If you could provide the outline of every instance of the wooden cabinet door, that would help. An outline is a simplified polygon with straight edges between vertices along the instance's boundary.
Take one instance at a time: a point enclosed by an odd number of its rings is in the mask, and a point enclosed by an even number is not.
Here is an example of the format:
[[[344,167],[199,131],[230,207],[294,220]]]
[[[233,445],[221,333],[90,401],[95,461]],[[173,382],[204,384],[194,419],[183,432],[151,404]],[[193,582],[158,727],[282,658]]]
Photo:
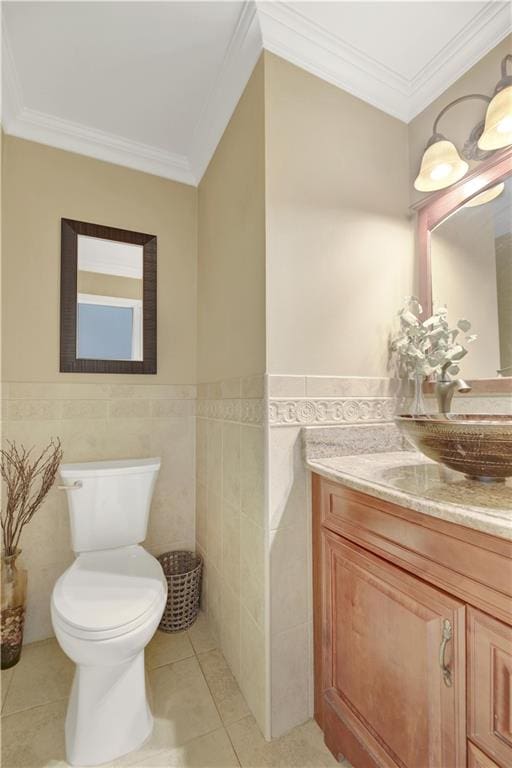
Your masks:
[[[503,768],[512,767],[512,628],[474,609],[468,608],[468,736]]]
[[[399,768],[466,768],[465,697],[465,607],[462,603],[325,529],[322,529],[323,632],[322,694],[325,717],[326,742],[335,754],[342,753],[357,765]],[[356,745],[364,745],[364,754]]]
[[[470,742],[468,742],[468,768],[499,768],[499,766]]]

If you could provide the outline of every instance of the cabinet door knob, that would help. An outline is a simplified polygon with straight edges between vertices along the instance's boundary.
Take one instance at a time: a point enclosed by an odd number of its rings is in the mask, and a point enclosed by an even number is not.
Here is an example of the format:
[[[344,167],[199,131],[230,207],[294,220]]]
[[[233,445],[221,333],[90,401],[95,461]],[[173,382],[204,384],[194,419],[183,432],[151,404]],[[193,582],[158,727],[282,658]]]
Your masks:
[[[443,619],[441,642],[439,652],[439,663],[442,673],[444,683],[447,687],[451,687],[452,683],[452,677],[450,668],[446,665],[445,658],[446,647],[448,643],[452,638],[452,626],[449,620]]]

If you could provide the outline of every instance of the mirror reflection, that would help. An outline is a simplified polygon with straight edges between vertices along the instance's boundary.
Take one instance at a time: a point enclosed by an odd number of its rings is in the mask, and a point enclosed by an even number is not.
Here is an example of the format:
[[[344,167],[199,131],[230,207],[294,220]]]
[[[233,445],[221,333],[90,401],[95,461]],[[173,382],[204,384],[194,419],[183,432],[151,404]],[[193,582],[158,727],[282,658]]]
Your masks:
[[[463,363],[463,375],[469,378],[493,378],[497,376],[512,376],[512,176],[468,201],[434,229],[431,234],[432,297],[434,306],[447,305],[450,318],[466,318],[472,323],[472,332],[478,335]]]
[[[77,319],[76,358],[81,359],[142,361],[143,354],[143,246],[93,237],[79,235],[77,239]]]

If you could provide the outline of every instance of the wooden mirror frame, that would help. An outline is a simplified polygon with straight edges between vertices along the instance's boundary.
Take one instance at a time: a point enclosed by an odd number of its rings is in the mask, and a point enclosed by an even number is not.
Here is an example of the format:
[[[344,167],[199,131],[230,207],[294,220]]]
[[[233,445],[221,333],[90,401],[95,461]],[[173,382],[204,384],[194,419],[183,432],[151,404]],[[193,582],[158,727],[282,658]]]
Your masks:
[[[156,356],[157,348],[157,238],[153,235],[62,218],[61,223],[61,294],[60,317],[60,372],[93,373],[157,374],[157,364]],[[77,279],[78,235],[93,237],[143,246],[143,360],[116,360],[82,359],[76,357],[77,329]]]
[[[465,203],[491,185],[499,183],[512,175],[512,146],[495,153],[461,180],[448,188],[429,195],[411,207],[417,212],[417,248],[419,268],[419,298],[425,316],[431,316],[433,307],[432,294],[431,243],[431,233],[434,228]],[[474,391],[489,393],[512,393],[512,377],[495,377],[486,379],[477,379],[470,382]]]

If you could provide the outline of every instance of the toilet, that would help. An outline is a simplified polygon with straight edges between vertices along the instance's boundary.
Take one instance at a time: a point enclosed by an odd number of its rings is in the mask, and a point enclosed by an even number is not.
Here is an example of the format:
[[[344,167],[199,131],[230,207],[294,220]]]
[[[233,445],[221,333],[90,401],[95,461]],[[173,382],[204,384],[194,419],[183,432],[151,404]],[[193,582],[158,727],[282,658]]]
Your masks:
[[[153,719],[147,698],[143,650],[154,634],[162,616],[167,596],[167,585],[160,563],[139,544],[145,539],[152,495],[160,465],[159,458],[60,465],[60,473],[67,496],[71,528],[71,543],[77,559],[57,580],[52,593],[51,614],[55,634],[62,649],[76,665],[65,725],[66,755],[68,763],[79,766],[91,766],[111,761],[138,748],[152,733]]]

